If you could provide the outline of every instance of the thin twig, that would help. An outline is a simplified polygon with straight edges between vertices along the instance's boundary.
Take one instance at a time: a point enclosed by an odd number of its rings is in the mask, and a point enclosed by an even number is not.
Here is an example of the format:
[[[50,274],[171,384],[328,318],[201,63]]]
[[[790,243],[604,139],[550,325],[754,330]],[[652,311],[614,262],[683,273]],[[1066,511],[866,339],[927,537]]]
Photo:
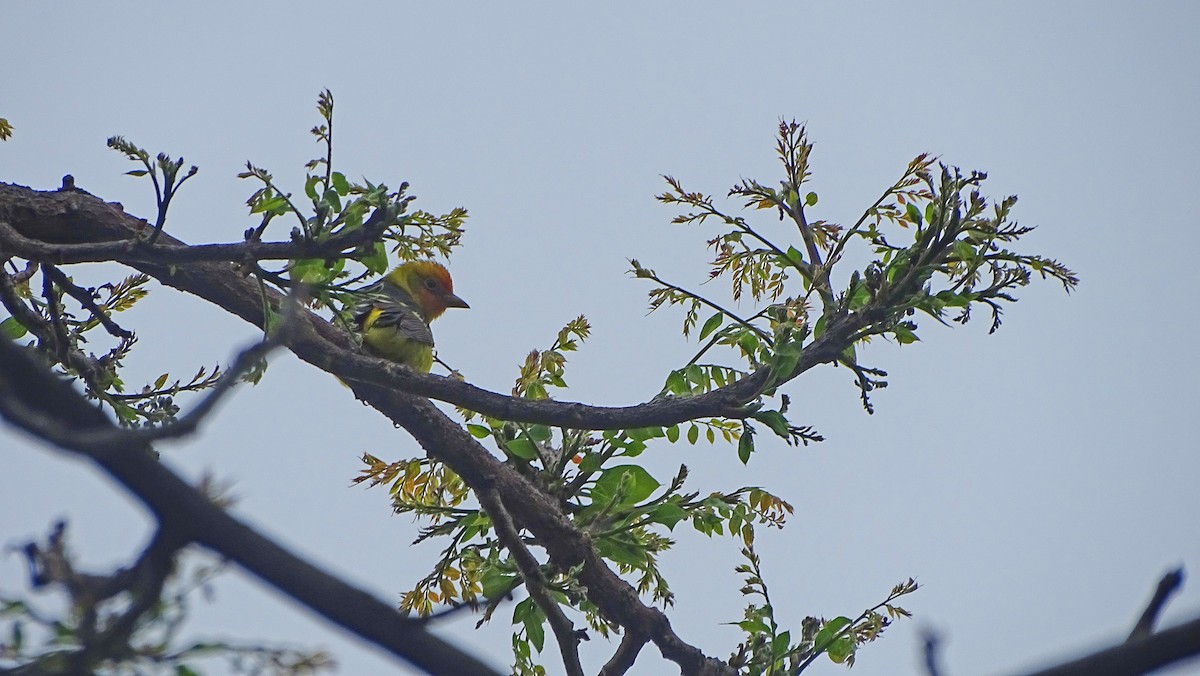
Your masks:
[[[287,342],[289,332],[294,325],[299,300],[289,296],[277,327],[261,341],[241,350],[231,365],[210,390],[188,413],[169,423],[160,426],[134,429],[103,430],[75,436],[78,444],[103,447],[117,443],[146,443],[162,439],[183,437],[196,432],[200,425],[225,395],[249,372],[272,351]]]
[[[1170,571],[1161,578],[1150,601],[1128,637],[1127,641],[1132,642],[1146,637],[1152,634],[1154,625],[1170,597],[1181,587],[1184,577],[1184,571],[1181,567]]]
[[[129,339],[133,337],[133,333],[119,326],[96,302],[93,293],[74,284],[66,275],[53,265],[46,264],[42,266],[43,272],[58,286],[80,303],[82,307],[92,313],[93,317],[114,337]]]

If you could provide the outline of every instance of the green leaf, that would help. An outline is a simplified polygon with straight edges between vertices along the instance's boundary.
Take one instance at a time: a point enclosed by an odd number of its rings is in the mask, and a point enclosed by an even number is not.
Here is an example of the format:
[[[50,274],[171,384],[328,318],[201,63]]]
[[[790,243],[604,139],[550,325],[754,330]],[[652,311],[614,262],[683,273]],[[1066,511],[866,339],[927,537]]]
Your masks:
[[[665,383],[664,390],[678,396],[687,395],[691,393],[691,388],[688,383],[681,370],[675,370],[670,373],[667,378]]]
[[[543,650],[545,637],[544,626],[545,616],[531,598],[527,598],[515,606],[513,619],[514,623],[521,622],[525,628],[527,637],[539,653]]]
[[[737,339],[737,343],[747,355],[753,356],[756,352],[759,346],[759,339],[756,333],[751,330],[747,329],[740,333]]]
[[[507,573],[495,566],[487,566],[481,576],[482,592],[484,597],[490,600],[494,600],[508,593],[514,587],[514,582],[518,577],[514,574]]]
[[[796,247],[792,246],[787,249],[787,257],[792,264],[799,266],[804,264],[804,258],[802,253]]]
[[[600,467],[604,464],[604,457],[598,453],[589,453],[583,455],[583,459],[580,463],[580,474],[590,474],[600,471]]]
[[[348,194],[350,190],[350,185],[343,173],[337,172],[333,172],[331,175],[331,182],[333,187],[339,195],[344,196]]]
[[[551,428],[545,425],[536,424],[528,426],[528,434],[530,438],[538,442],[545,442],[551,439],[552,435],[552,431]]]
[[[765,410],[754,414],[753,418],[769,426],[777,435],[786,439],[790,439],[790,427],[788,421],[779,411],[769,410]]]
[[[856,644],[850,636],[842,636],[836,640],[828,647],[826,651],[831,661],[838,664],[845,663],[848,658],[856,652]]]
[[[753,436],[754,432],[753,428],[748,425],[744,425],[743,431],[738,443],[738,457],[743,464],[747,464],[750,457],[754,450]]]
[[[898,343],[903,344],[908,344],[919,341],[919,339],[913,331],[906,326],[901,324],[896,326],[893,332]]]
[[[292,281],[305,284],[316,285],[323,284],[332,280],[336,272],[327,267],[325,259],[313,258],[309,259],[297,259],[293,261],[289,273]]]
[[[748,634],[753,635],[765,633],[769,632],[769,628],[763,621],[756,619],[751,620],[744,620],[736,624]]]
[[[305,183],[305,193],[309,198],[315,202],[318,198],[318,194],[316,188],[321,179],[321,178],[315,175],[309,175]]]
[[[618,540],[613,537],[605,537],[596,541],[597,551],[606,559],[636,568],[644,568],[647,562],[647,558],[645,550],[628,542]]]
[[[857,310],[865,306],[870,301],[870,293],[868,289],[865,285],[859,285],[854,290],[854,292],[849,301],[849,309],[853,310]]]
[[[644,441],[655,438],[661,438],[665,436],[664,430],[659,427],[646,427],[642,428],[634,428],[625,431],[630,438],[636,441]]]
[[[506,448],[512,455],[525,460],[534,460],[538,458],[537,450],[533,441],[523,436],[506,443]]]
[[[818,197],[817,193],[813,192],[808,192],[805,198],[806,205],[811,207],[816,205],[818,201]]]
[[[343,211],[341,216],[345,224],[345,231],[354,231],[361,227],[363,223],[363,216],[368,206],[366,201],[361,199],[350,202]]]
[[[850,344],[842,351],[841,356],[847,363],[852,364],[857,364],[856,348],[854,344]]]
[[[137,410],[126,404],[118,402],[113,403],[113,409],[119,420],[125,423],[130,423],[134,422],[138,419]]]
[[[474,513],[464,517],[460,520],[458,525],[461,529],[461,536],[460,541],[468,541],[480,533],[490,526],[490,522],[488,518],[479,512]]]
[[[673,443],[677,442],[680,437],[680,429],[678,424],[677,424],[667,428],[666,427],[665,434],[669,442]]]
[[[691,424],[688,430],[687,435],[688,442],[692,445],[694,445],[697,443],[699,435],[699,429],[697,425]]]
[[[14,317],[10,317],[0,322],[0,336],[11,340],[15,340],[21,338],[27,334],[26,328]]]
[[[382,242],[377,242],[373,245],[371,253],[363,257],[361,261],[372,273],[378,274],[382,274],[387,271],[388,265],[388,254],[386,245]]]
[[[975,294],[969,293],[958,294],[947,290],[938,293],[935,297],[947,307],[966,307],[971,301],[975,299]]]
[[[722,325],[724,317],[723,312],[717,312],[706,321],[701,330],[698,340],[703,340],[709,336],[714,331]]]
[[[286,198],[280,195],[276,196],[256,202],[250,209],[250,213],[270,213],[279,215],[287,212],[288,207],[288,203]]]
[[[771,366],[773,379],[780,380],[792,377],[801,356],[801,348],[799,343],[789,342],[776,345],[776,352],[772,355]]]
[[[596,482],[591,491],[593,504],[608,504],[617,496],[619,489],[624,488],[624,492],[621,496],[621,505],[634,505],[648,498],[661,484],[643,468],[637,465],[621,465],[608,468]]]
[[[963,240],[956,240],[951,247],[955,256],[962,261],[969,261],[974,259],[977,253],[975,247]]]
[[[490,437],[492,433],[490,429],[484,426],[476,424],[469,424],[466,426],[469,433],[474,437],[478,439],[482,439]]]
[[[919,209],[910,201],[906,206],[906,215],[909,220],[919,226],[923,223],[923,217]]]
[[[687,518],[687,512],[680,506],[672,502],[665,502],[657,506],[649,512],[649,518],[653,521],[665,525],[669,530],[673,530],[674,527],[678,522]]]
[[[771,649],[773,657],[777,659],[784,657],[787,653],[790,647],[790,632],[785,631],[774,637],[772,641]]]
[[[330,205],[334,212],[340,212],[342,209],[340,196],[338,195],[337,191],[331,188],[326,190],[323,195],[323,201]]]
[[[839,616],[825,623],[814,637],[814,648],[819,650],[823,649],[828,650],[832,644],[835,637],[851,625],[851,620],[844,616]]]

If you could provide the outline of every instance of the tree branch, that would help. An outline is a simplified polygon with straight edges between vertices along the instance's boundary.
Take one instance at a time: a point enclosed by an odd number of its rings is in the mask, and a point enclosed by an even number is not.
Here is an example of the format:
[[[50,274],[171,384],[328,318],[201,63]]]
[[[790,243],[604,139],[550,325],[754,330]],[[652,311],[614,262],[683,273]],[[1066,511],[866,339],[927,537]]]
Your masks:
[[[491,518],[501,543],[511,552],[531,597],[546,616],[554,634],[567,672],[571,676],[583,676],[584,672],[579,659],[578,646],[581,635],[563,612],[559,604],[550,594],[539,563],[523,542],[498,493],[494,490],[476,491],[481,505]]]
[[[704,417],[744,418],[754,413],[745,406],[756,399],[771,376],[764,368],[732,384],[704,394],[685,398],[662,397],[634,406],[604,407],[568,402],[514,398],[441,376],[418,374],[386,360],[364,355],[346,333],[309,313],[301,323],[308,326],[287,344],[300,358],[339,377],[378,384],[446,402],[496,418],[580,429],[627,429],[651,426],[667,426]],[[38,192],[24,187],[0,184],[0,244],[8,252],[33,259],[72,243],[117,241],[122,247],[135,240],[145,222],[83,191]],[[247,297],[248,282],[223,263],[193,263],[180,267],[174,254],[156,259],[154,252],[187,246],[165,234],[152,252],[139,250],[140,254],[112,258],[154,276],[162,283],[204,298],[259,327],[264,323],[257,289]],[[844,347],[844,339],[861,323],[857,314],[832,320],[823,335],[806,346],[791,379],[820,364],[836,360]],[[272,304],[278,304],[279,294],[270,294]]]
[[[638,655],[647,642],[647,638],[625,631],[617,650],[600,671],[598,676],[620,676],[626,673],[634,664]]]
[[[158,461],[149,443],[101,448],[81,448],[62,443],[63,448],[93,461],[150,509],[163,527],[179,537],[200,544],[232,560],[247,571],[341,627],[430,672],[445,674],[496,674],[490,667],[426,632],[421,622],[401,616],[389,605],[306,562],[226,513]],[[37,364],[24,349],[8,340],[0,340],[0,414],[15,426],[36,433],[46,420],[73,432],[89,433],[116,427],[67,383]]]
[[[493,456],[462,428],[426,399],[405,392],[406,386],[444,384],[445,379],[419,376],[400,367],[359,354],[349,335],[311,313],[302,314],[287,345],[301,359],[347,380],[357,396],[409,432],[429,455],[444,462],[478,492],[495,488],[516,522],[543,542],[554,564],[562,569],[581,566],[580,578],[591,600],[604,616],[636,634],[650,637],[666,659],[676,662],[685,674],[733,674],[731,667],[678,638],[664,613],[643,603],[635,589],[607,566],[587,535],[577,530],[556,501]],[[6,221],[23,236],[57,244],[128,239],[146,224],[93,196],[78,192],[38,193],[30,189],[0,184],[0,221]],[[205,299],[261,328],[265,320],[258,286],[234,272],[228,263],[193,263],[183,266],[138,260],[120,260],[166,284]],[[353,380],[377,372],[384,366],[394,373],[406,370],[406,378],[391,379],[388,387]],[[675,414],[688,408],[691,399],[665,400],[658,406]],[[560,403],[548,408],[574,419],[581,405]],[[644,421],[645,413],[631,406],[621,423]],[[519,399],[504,398],[513,410],[531,411]],[[283,296],[268,291],[268,302],[277,306]],[[365,370],[352,372],[348,365],[358,359]],[[167,245],[179,242],[165,234],[161,240]],[[17,248],[0,233],[0,244]],[[707,398],[710,403],[728,395]]]
[[[256,241],[187,245],[167,236],[159,236],[160,244],[138,236],[143,231],[159,232],[143,220],[128,216],[139,224],[135,237],[113,241],[81,242],[56,245],[23,236],[8,223],[0,221],[0,239],[11,244],[21,255],[58,265],[88,262],[120,261],[125,262],[153,262],[171,264],[203,262],[234,262],[304,258],[318,258],[338,255],[354,249],[378,234],[366,227],[347,233],[340,233],[322,242],[266,242]],[[77,191],[72,194],[94,197],[84,191]],[[121,205],[111,204],[106,205],[119,212]]]
[[[1183,659],[1200,655],[1200,618],[1191,621],[1146,637],[1128,641],[1064,664],[1027,674],[1027,676],[1093,676],[1097,674],[1122,675],[1139,675],[1158,669]]]
[[[1144,638],[1152,633],[1154,624],[1169,598],[1176,592],[1183,582],[1183,568],[1176,568],[1166,574],[1160,579],[1152,598],[1130,634],[1127,640],[1132,642]]]
[[[134,334],[122,328],[102,309],[98,306],[93,295],[89,290],[85,290],[71,282],[56,266],[45,264],[42,269],[49,279],[80,303],[83,308],[87,309],[98,322],[113,336],[119,338],[132,338]]]

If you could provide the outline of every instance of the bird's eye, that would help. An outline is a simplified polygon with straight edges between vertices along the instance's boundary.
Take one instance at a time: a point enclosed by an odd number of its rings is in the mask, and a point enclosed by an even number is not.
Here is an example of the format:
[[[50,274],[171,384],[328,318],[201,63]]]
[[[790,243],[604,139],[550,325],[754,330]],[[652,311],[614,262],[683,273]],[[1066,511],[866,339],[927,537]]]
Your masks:
[[[435,290],[438,288],[438,283],[435,279],[429,278],[424,281],[424,284],[428,289]]]

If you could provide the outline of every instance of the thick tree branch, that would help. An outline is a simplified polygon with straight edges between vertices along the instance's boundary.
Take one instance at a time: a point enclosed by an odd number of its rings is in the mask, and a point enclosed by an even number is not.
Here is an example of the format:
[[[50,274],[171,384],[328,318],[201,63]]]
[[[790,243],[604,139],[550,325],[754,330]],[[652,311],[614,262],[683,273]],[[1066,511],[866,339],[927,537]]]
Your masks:
[[[1031,672],[1026,676],[1093,676],[1097,674],[1134,676],[1147,673],[1184,659],[1200,656],[1200,618],[1188,622],[1133,641],[1128,641],[1070,662],[1035,672]]]
[[[347,630],[428,671],[447,675],[496,673],[481,662],[426,632],[423,623],[402,616],[391,606],[313,566],[229,515],[159,462],[148,443],[127,446],[75,448],[64,442],[62,447],[90,459],[142,501],[173,536],[201,544],[225,556],[255,576]],[[116,428],[99,409],[91,405],[67,383],[37,364],[24,349],[8,340],[0,340],[0,414],[14,425],[35,434],[48,423],[85,434]]]
[[[662,612],[643,603],[634,588],[611,570],[596,550],[587,534],[578,530],[561,509],[556,500],[539,489],[513,468],[494,457],[461,427],[426,399],[366,383],[350,382],[351,387],[358,397],[407,430],[430,456],[445,463],[479,494],[492,489],[499,493],[515,522],[532,533],[549,553],[552,564],[562,569],[581,565],[580,581],[587,590],[589,598],[607,618],[638,634],[650,637],[665,658],[677,663],[683,674],[734,674],[732,669],[679,638]]]
[[[677,637],[663,612],[644,604],[633,587],[610,570],[587,536],[576,528],[557,503],[509,466],[498,461],[460,426],[425,399],[405,392],[417,382],[440,383],[438,379],[409,373],[385,387],[353,379],[371,375],[385,364],[380,360],[359,363],[373,372],[364,374],[347,367],[354,359],[371,359],[354,353],[355,347],[349,335],[308,312],[299,317],[287,346],[303,360],[347,380],[358,397],[410,432],[429,455],[446,463],[476,491],[497,490],[518,526],[529,530],[546,548],[554,565],[564,569],[581,565],[580,578],[591,600],[605,616],[638,635],[649,637],[666,658],[678,664],[683,674],[732,674],[734,670]],[[129,239],[146,224],[115,207],[82,192],[40,193],[28,189],[0,184],[0,217],[26,238],[61,244]],[[258,286],[240,275],[227,263],[194,263],[179,266],[138,260],[124,262],[158,279],[161,283],[201,297],[261,328],[265,319]],[[661,403],[666,410],[678,413],[691,400],[675,400]],[[580,405],[556,404],[559,411],[575,416]],[[15,244],[0,237],[0,243],[20,254]],[[269,302],[277,305],[283,297],[270,291]],[[161,240],[167,245],[179,245],[165,234]],[[521,400],[513,400],[510,405],[519,410]],[[633,410],[633,421],[643,414]]]
[[[626,673],[634,664],[638,655],[647,642],[646,637],[638,636],[626,631],[616,651],[599,672],[599,676],[620,676]]]
[[[580,403],[514,398],[440,376],[418,374],[384,360],[364,355],[343,331],[311,315],[305,323],[311,328],[288,344],[303,360],[340,377],[378,384],[446,402],[500,419],[583,429],[627,429],[651,426],[667,426],[704,417],[745,418],[754,412],[745,406],[757,398],[771,377],[765,369],[713,392],[686,398],[658,398],[642,404],[620,407],[592,406]],[[147,227],[145,222],[83,191],[40,192],[19,186],[0,184],[0,246],[10,253],[35,259],[67,244],[103,242],[125,246]],[[153,251],[188,247],[165,234],[153,249],[138,249],[138,255],[114,254],[112,260],[128,264],[157,278],[160,282],[202,296],[259,327],[263,321],[257,294],[245,296],[246,283],[230,266],[220,263],[195,263],[180,267],[174,255],[156,259]],[[854,315],[832,319],[824,334],[806,347],[790,379],[820,364],[835,361],[845,347],[847,338],[863,325],[865,318]]]

